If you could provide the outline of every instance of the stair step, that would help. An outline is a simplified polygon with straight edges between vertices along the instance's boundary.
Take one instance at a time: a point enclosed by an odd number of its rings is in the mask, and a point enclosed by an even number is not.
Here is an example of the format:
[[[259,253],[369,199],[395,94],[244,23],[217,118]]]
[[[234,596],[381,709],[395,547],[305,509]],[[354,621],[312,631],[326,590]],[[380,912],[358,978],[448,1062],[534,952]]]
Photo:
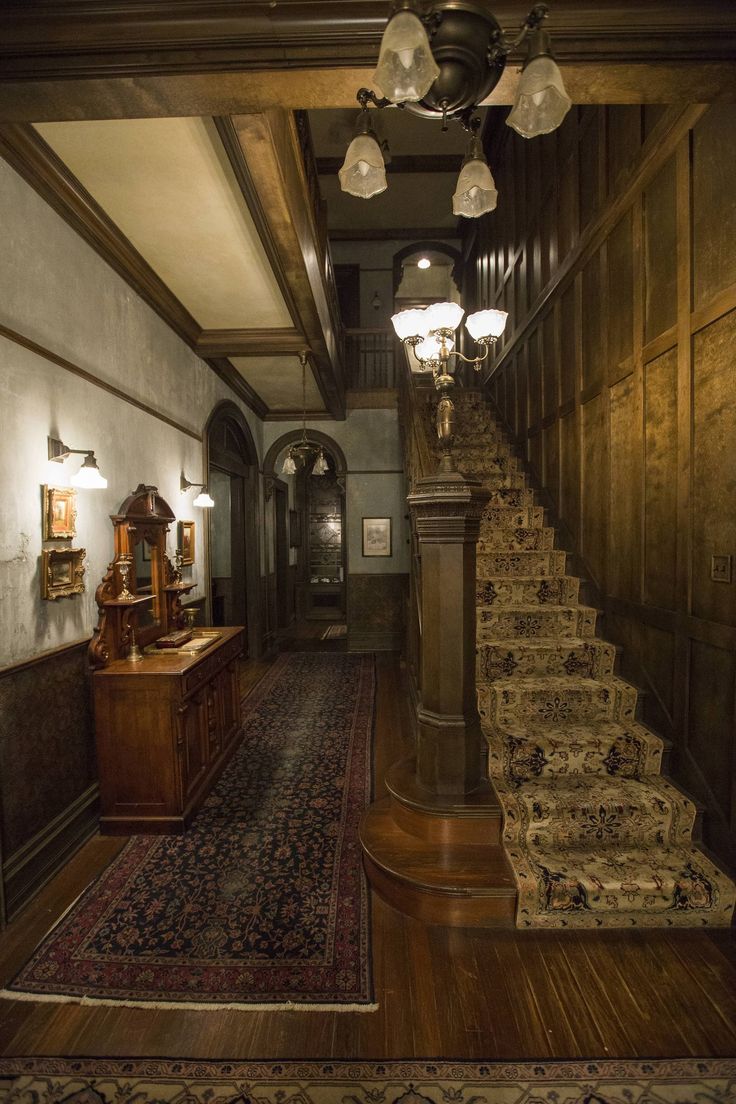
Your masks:
[[[517,810],[512,816],[508,811],[504,828],[504,841],[509,844],[525,839],[530,848],[547,851],[588,846],[593,852],[612,847],[689,846],[697,810],[695,805],[665,779],[658,777],[632,779],[568,775],[535,780],[520,786],[516,793]]]
[[[645,726],[633,720],[622,722],[600,718],[594,725],[579,723],[553,725],[542,722],[527,724],[510,724],[494,730],[489,749],[489,772],[492,778],[506,777],[515,785],[531,779],[557,778],[567,775],[601,775],[615,778],[638,777],[648,774],[658,774],[664,751],[664,741]]]
[[[537,724],[544,721],[557,725],[565,723],[593,722],[603,718],[624,721],[633,719],[637,701],[637,691],[629,684],[615,677],[603,680],[546,677],[498,680],[478,687],[479,712],[487,728],[505,728],[516,723]]]
[[[522,885],[516,924],[523,927],[666,927],[729,926],[736,901],[735,885],[704,853],[693,847],[675,847],[602,849],[592,852],[590,848],[530,851],[528,856],[512,846],[509,852]]]
[[[403,831],[393,818],[390,799],[386,798],[371,805],[361,819],[360,834],[366,868],[373,888],[393,906],[428,923],[458,926],[512,927],[516,902],[516,886],[504,849],[501,845],[451,845],[433,843]]]
[[[560,638],[561,645],[567,637],[585,638],[594,636],[597,615],[597,611],[591,607],[580,605],[569,606],[546,604],[530,606],[517,606],[505,605],[480,610],[477,614],[477,640],[484,643],[493,641],[540,638]]]
[[[616,655],[615,646],[600,640],[572,639],[566,641],[563,649],[559,639],[541,639],[479,644],[477,649],[476,668],[477,685],[501,679],[518,678],[562,677],[574,674],[580,678],[604,679],[612,676]]]
[[[503,606],[562,605],[573,605],[577,603],[579,591],[579,579],[568,575],[533,575],[529,576],[513,575],[479,578],[476,587],[476,599],[478,612]]]
[[[491,527],[485,522],[481,520],[480,537],[477,546],[477,554],[491,553],[495,551],[548,550],[553,548],[555,540],[555,530],[549,527],[529,527],[507,528]]]
[[[491,506],[487,505],[483,512],[481,520],[481,532],[491,528],[512,529],[523,529],[540,528],[544,526],[544,508],[540,506],[515,507],[511,506]]]
[[[478,553],[476,557],[476,577],[483,580],[500,576],[514,576],[547,575],[560,576],[565,574],[567,553],[560,550],[522,550],[511,552]]]
[[[503,507],[513,507],[520,508],[534,505],[534,493],[532,489],[525,486],[517,487],[503,487],[489,488],[490,496],[486,508]]]

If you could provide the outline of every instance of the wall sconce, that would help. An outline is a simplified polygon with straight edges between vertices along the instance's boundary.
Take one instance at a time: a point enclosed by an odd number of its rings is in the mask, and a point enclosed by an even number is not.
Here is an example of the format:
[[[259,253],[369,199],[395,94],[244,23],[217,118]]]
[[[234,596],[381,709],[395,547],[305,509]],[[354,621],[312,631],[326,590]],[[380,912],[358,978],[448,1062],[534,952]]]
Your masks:
[[[48,461],[62,463],[71,455],[82,454],[85,458],[79,470],[70,480],[72,486],[82,489],[107,489],[107,481],[100,473],[93,450],[84,449],[70,449],[59,439],[48,436]]]
[[[382,307],[382,302],[378,291],[376,291],[371,301],[371,305],[374,310],[378,311]]]
[[[182,472],[180,479],[180,492],[184,493],[192,487],[197,487],[201,488],[200,492],[193,501],[192,505],[197,507],[206,508],[212,508],[215,504],[207,490],[207,485],[203,483],[195,483],[188,481]]]

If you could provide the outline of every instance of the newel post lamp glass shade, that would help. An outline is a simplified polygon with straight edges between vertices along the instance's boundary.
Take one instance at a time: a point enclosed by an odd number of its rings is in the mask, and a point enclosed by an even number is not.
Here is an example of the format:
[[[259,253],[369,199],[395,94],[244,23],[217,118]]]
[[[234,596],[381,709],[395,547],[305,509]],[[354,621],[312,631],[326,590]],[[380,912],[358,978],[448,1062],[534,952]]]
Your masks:
[[[544,30],[536,30],[530,40],[529,55],[520,78],[513,107],[506,123],[524,137],[530,138],[553,131],[560,125],[571,106],[571,101],[566,92],[559,69],[551,53],[549,35]]]
[[[413,338],[425,338],[429,331],[429,320],[426,310],[422,308],[410,308],[393,315],[391,320],[398,338],[402,341]]]
[[[498,193],[491,171],[483,154],[480,139],[474,136],[471,140],[467,154],[459,175],[453,199],[453,215],[469,218],[477,218],[495,209],[497,204]]]
[[[383,35],[377,67],[373,75],[373,80],[379,87],[385,97],[394,103],[421,100],[439,75],[440,71],[433,57],[427,33],[417,15],[410,10],[400,10],[391,18]]]
[[[458,303],[450,302],[432,303],[426,310],[429,322],[428,333],[432,333],[440,330],[455,330],[460,324],[465,313],[463,308]]]
[[[477,312],[469,316],[466,320],[466,328],[475,341],[481,344],[487,344],[492,340],[497,339],[503,332],[508,316],[507,312],[494,309],[490,309]]]
[[[350,143],[342,166],[338,173],[341,189],[348,194],[367,199],[386,190],[387,184],[383,154],[367,119],[360,118],[362,131]],[[367,116],[367,111],[361,114]]]
[[[94,454],[90,452],[86,456],[79,470],[70,480],[72,486],[81,489],[105,489],[108,485],[107,481],[100,473]]]

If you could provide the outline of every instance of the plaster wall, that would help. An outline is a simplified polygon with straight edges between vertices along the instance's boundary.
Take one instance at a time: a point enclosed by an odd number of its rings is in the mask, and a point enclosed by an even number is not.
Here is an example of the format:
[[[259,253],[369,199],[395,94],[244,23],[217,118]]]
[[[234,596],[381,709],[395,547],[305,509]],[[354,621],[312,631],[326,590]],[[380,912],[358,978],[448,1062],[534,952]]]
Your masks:
[[[220,400],[235,398],[228,388],[73,230],[6,164],[0,161],[0,208],[4,213],[4,247],[0,255],[0,322],[90,373],[103,387],[83,379],[10,340],[0,338],[0,392],[3,428],[0,438],[0,461],[5,483],[3,523],[0,527],[0,599],[4,632],[0,636],[0,667],[89,635],[96,620],[94,590],[112,556],[112,530],[109,517],[139,481],[156,485],[177,516],[197,521],[195,578],[200,582],[190,599],[202,596],[205,576],[204,511],[192,508],[193,491],[182,497],[178,480],[183,470],[190,480],[202,479],[203,460],[200,436],[210,412]],[[77,492],[78,524],[73,546],[87,548],[87,589],[83,595],[52,602],[40,599],[41,485],[54,479],[64,484],[77,469],[79,458],[69,460],[62,466],[47,463],[48,434],[61,438],[69,447],[93,448],[108,489]],[[111,384],[182,425],[180,430],[109,393],[103,385]],[[252,430],[260,456],[263,448],[262,422],[240,404]],[[176,533],[172,528],[169,548],[175,548]]]

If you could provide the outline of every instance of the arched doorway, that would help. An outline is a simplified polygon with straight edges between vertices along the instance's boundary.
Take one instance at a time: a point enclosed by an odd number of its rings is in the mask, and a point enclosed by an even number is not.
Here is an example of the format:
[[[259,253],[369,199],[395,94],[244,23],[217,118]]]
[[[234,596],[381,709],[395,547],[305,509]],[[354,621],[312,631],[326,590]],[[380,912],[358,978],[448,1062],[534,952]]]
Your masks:
[[[256,657],[262,652],[262,641],[259,594],[260,577],[257,517],[258,509],[258,458],[251,430],[242,413],[234,403],[225,400],[214,409],[205,428],[205,440],[208,488],[215,504],[209,511],[209,592],[213,625],[245,624],[249,656]]]
[[[281,471],[282,461],[290,445],[298,444],[302,437],[301,430],[283,434],[269,449],[264,462],[264,477],[274,512],[273,523],[270,527],[274,535],[275,593],[271,595],[271,605],[275,611],[283,609],[285,587],[295,591],[294,599],[287,597],[299,620],[321,620],[344,621],[346,612],[347,547],[345,492],[346,461],[341,449],[329,436],[317,431],[307,431],[309,443],[323,448],[328,470],[322,475],[313,475],[312,470],[316,452],[299,465],[294,475],[286,476]],[[289,508],[290,582],[278,571],[285,555],[278,542],[283,540],[283,526],[280,521],[285,501]]]

